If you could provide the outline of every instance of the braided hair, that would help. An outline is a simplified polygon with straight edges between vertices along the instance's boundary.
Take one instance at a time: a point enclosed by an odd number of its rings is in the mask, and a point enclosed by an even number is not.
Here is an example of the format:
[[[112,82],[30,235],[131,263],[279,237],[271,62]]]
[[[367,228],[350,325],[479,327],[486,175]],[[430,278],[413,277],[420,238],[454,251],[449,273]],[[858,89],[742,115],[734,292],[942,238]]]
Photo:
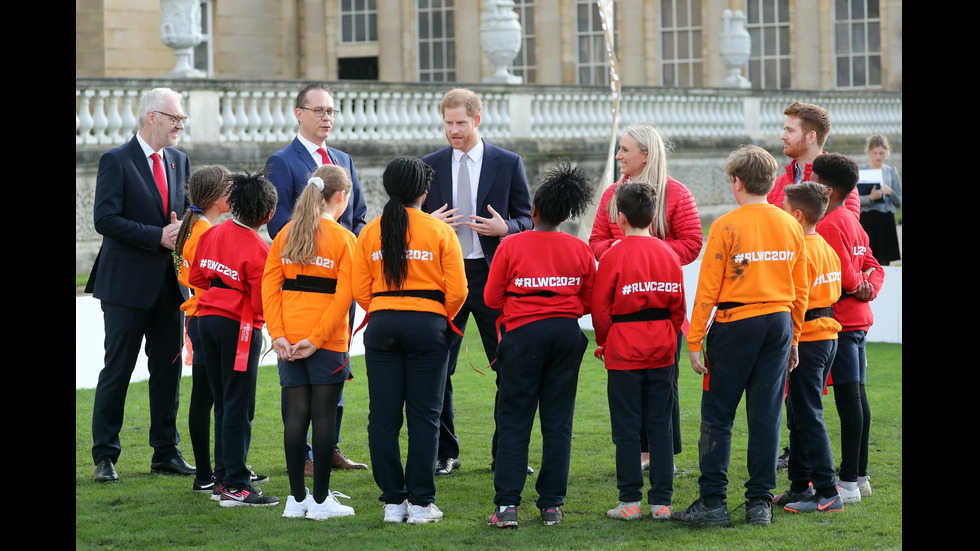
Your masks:
[[[230,171],[222,165],[209,165],[197,170],[192,174],[188,184],[187,195],[189,205],[184,213],[173,252],[174,261],[177,266],[182,265],[182,254],[184,245],[195,223],[204,213],[211,206],[227,193],[231,175]]]
[[[231,177],[233,182],[229,198],[229,205],[235,218],[244,225],[254,228],[260,225],[267,216],[275,211],[277,200],[277,193],[275,187],[266,177],[266,171],[264,169],[254,173],[250,173],[246,170],[243,174],[235,174]]]
[[[556,166],[548,171],[536,190],[533,201],[536,212],[545,223],[557,225],[566,220],[583,214],[592,202],[592,190],[588,173],[580,167],[574,166],[567,160],[559,160]]]
[[[403,156],[390,161],[383,173],[383,186],[390,200],[384,205],[380,221],[383,277],[388,289],[399,290],[407,276],[407,260],[405,253],[408,241],[408,214],[405,209],[405,204],[411,204],[427,193],[434,173],[433,169],[415,157]]]

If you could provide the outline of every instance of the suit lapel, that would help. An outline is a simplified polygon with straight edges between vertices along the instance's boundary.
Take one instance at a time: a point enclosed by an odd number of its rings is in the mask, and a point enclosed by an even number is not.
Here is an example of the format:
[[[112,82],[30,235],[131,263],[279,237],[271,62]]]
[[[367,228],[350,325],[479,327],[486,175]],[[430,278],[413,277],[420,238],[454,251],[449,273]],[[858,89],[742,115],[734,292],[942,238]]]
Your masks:
[[[302,163],[308,168],[309,172],[304,176],[304,180],[310,176],[319,166],[315,161],[304,145],[300,142],[298,138],[294,138],[292,145],[294,151]]]
[[[484,142],[484,155],[477,195],[477,203],[478,215],[485,216],[489,216],[489,212],[483,215],[482,211],[487,210],[481,207],[486,201],[491,189],[499,167],[498,159],[499,154],[496,148]]]
[[[437,176],[435,179],[438,183],[439,192],[441,195],[442,203],[448,204],[450,209],[455,207],[453,196],[452,159],[453,149],[450,147],[443,150],[445,154],[438,157],[438,163],[433,168]],[[441,204],[434,206],[435,210],[442,206]]]
[[[166,219],[167,215],[164,210],[162,199],[151,170],[149,166],[149,162],[143,151],[135,135],[131,142],[131,151],[133,155],[133,161],[143,179],[146,186],[150,193],[150,196],[154,198],[158,212],[163,213]]]

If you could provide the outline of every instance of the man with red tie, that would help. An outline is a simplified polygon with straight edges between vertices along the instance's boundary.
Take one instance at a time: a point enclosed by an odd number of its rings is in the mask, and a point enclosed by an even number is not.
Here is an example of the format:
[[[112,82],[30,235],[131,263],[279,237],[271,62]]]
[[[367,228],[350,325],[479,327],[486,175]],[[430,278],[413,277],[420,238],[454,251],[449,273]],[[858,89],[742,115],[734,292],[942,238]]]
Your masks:
[[[101,301],[105,328],[105,362],[96,388],[92,426],[96,482],[114,482],[119,479],[114,466],[121,452],[119,436],[130,378],[144,337],[148,356],[150,417],[149,443],[154,449],[151,464],[151,472],[192,476],[197,471],[184,460],[177,446],[180,439],[175,425],[179,402],[180,354],[183,339],[180,306],[187,298],[187,292],[178,282],[171,254],[179,227],[176,213],[185,211],[184,189],[190,174],[188,157],[174,148],[187,118],[181,106],[182,95],[167,88],[155,88],[141,98],[138,108],[139,130],[129,143],[110,150],[100,158],[94,202],[94,225],[104,239],[85,291]]]

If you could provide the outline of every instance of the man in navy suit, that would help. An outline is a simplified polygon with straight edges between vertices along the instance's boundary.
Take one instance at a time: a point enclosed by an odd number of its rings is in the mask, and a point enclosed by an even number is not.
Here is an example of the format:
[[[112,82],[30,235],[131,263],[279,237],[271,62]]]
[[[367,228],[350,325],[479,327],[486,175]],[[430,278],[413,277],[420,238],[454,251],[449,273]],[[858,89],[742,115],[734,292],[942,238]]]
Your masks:
[[[493,255],[502,238],[507,235],[531,229],[530,198],[526,173],[519,155],[484,142],[479,136],[478,129],[481,120],[482,102],[474,92],[464,89],[453,89],[439,102],[449,146],[421,159],[434,169],[435,174],[422,209],[454,227],[461,242],[469,291],[465,304],[452,322],[463,332],[470,314],[474,315],[483,343],[488,362],[493,363],[496,358],[497,337],[495,322],[501,313],[487,306],[484,301],[484,289]],[[436,475],[448,475],[460,467],[459,442],[455,434],[451,377],[455,370],[462,340],[459,335],[451,334],[449,366],[442,414]],[[496,431],[492,445],[492,454],[496,454]]]
[[[322,84],[309,84],[297,95],[294,113],[299,123],[299,133],[289,145],[275,153],[267,160],[268,178],[276,187],[278,194],[278,202],[275,214],[267,225],[270,236],[274,238],[290,219],[295,202],[308,184],[308,180],[314,171],[323,164],[334,164],[347,169],[351,176],[352,190],[348,206],[337,222],[357,235],[366,222],[366,206],[352,158],[349,154],[325,145],[325,141],[331,132],[339,111],[335,107],[334,100],[328,89]],[[337,447],[333,460],[333,469],[367,469],[367,464],[351,461]],[[337,412],[337,434],[339,438],[344,406],[342,394]],[[311,449],[308,445],[307,475],[312,476]],[[282,414],[285,422],[286,408],[286,396],[284,388],[282,394]],[[352,324],[354,311],[352,305],[350,318]]]
[[[289,145],[273,154],[268,160],[268,178],[275,186],[279,195],[276,213],[267,226],[270,235],[273,239],[291,217],[294,204],[307,185],[308,179],[317,168],[324,164],[335,164],[348,170],[353,184],[351,196],[348,206],[338,222],[357,235],[366,222],[366,206],[352,158],[349,154],[325,145],[325,140],[330,134],[339,111],[334,106],[334,98],[323,84],[309,84],[297,95],[295,113],[299,126],[299,133]]]
[[[138,106],[139,130],[129,143],[106,152],[99,161],[94,204],[94,225],[104,239],[86,289],[101,301],[105,327],[105,362],[98,381],[94,403],[92,426],[96,482],[112,482],[119,479],[114,467],[121,450],[119,438],[128,386],[144,336],[148,355],[150,418],[149,444],[154,448],[150,471],[192,476],[196,471],[183,458],[177,446],[180,439],[176,428],[181,370],[182,315],[179,309],[188,292],[178,284],[171,254],[179,227],[176,213],[184,211],[185,186],[190,174],[188,157],[174,148],[185,120],[180,94],[166,88],[157,88],[142,97]]]

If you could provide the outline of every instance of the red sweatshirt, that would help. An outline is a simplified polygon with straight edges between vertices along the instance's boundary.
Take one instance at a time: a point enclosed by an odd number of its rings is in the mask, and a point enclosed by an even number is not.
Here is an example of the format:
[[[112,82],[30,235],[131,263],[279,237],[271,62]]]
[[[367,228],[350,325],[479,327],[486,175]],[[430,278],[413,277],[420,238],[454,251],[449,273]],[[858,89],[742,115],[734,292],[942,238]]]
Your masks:
[[[597,344],[604,347],[605,367],[611,370],[626,370],[668,367],[673,365],[677,342],[677,335],[686,313],[682,268],[675,255],[665,243],[653,237],[629,236],[607,252],[599,262],[592,302],[592,317]],[[612,317],[635,313],[648,308],[669,310],[670,319],[621,322],[612,323]]]
[[[546,318],[561,317],[578,318],[590,312],[593,286],[596,270],[591,250],[583,241],[563,232],[529,231],[510,235],[503,240],[495,253],[484,290],[484,298],[487,306],[503,312],[503,323],[508,330]],[[526,295],[545,292],[551,296]]]
[[[860,300],[850,295],[862,282],[867,281],[873,286],[873,299],[877,296],[884,279],[884,271],[873,255],[869,245],[869,239],[859,222],[844,209],[839,206],[826,214],[816,227],[817,231],[836,252],[841,262],[841,285],[846,297],[834,304],[834,318],[841,323],[842,331],[862,330],[867,331],[873,323],[873,314],[869,303]],[[874,269],[870,275],[863,273],[869,269]]]
[[[269,247],[256,231],[238,224],[233,220],[227,220],[203,233],[199,241],[189,278],[190,284],[204,290],[198,301],[198,316],[217,315],[240,321],[245,303],[249,303],[253,313],[252,325],[258,330],[264,322],[261,285]],[[220,281],[220,285],[213,285],[214,281]]]

